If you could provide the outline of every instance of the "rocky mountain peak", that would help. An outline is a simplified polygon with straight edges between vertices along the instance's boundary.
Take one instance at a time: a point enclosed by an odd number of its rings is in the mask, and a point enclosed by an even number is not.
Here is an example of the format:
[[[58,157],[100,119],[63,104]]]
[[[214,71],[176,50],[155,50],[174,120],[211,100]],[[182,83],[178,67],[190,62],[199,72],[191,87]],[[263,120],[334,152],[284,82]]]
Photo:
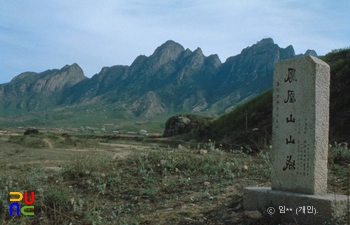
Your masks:
[[[68,70],[66,69],[75,70],[82,70],[82,68],[76,63],[71,64],[73,65],[68,65],[68,64],[61,68],[61,70]]]
[[[73,63],[70,67],[69,65],[64,67],[60,70],[60,71],[65,84],[64,85],[72,86],[81,81],[87,79],[87,76],[86,78],[82,69],[77,63]]]
[[[72,66],[67,65],[63,67],[59,70],[51,70],[40,73],[40,79],[38,79],[31,85],[30,90],[34,92],[39,92],[47,94],[50,94],[57,91],[61,91],[64,87],[70,87],[85,79],[87,79],[84,75],[83,71],[79,65],[75,63],[71,65]]]
[[[149,66],[150,70],[149,71],[150,73],[154,73],[156,71],[162,66],[172,61],[175,61],[184,50],[183,46],[171,40],[169,40],[157,48],[151,56],[142,62],[146,61]]]
[[[67,64],[65,66],[61,68],[61,70],[65,70],[69,68],[71,66]]]
[[[184,51],[184,47],[176,42],[171,40],[169,40],[157,48],[154,52],[151,57],[155,57],[161,59],[165,61],[175,60],[182,51]]]
[[[285,50],[285,51],[289,53],[289,55],[294,56],[295,55],[295,51],[293,46],[291,45],[290,45],[286,47]]]
[[[311,56],[318,57],[316,52],[317,51],[313,50],[308,49],[305,53],[304,55],[307,56]]]
[[[192,51],[171,40],[167,41],[156,49],[151,56],[139,55],[130,66],[114,66],[102,68],[100,72],[89,79],[85,77],[83,71],[78,64],[66,65],[60,69],[47,70],[41,73],[28,72],[19,75],[8,84],[0,85],[0,111],[1,109],[1,96],[5,96],[2,104],[4,109],[11,104],[15,108],[20,102],[20,107],[27,110],[36,109],[38,105],[43,108],[47,106],[53,107],[57,104],[89,104],[94,105],[98,100],[100,104],[112,104],[137,117],[150,117],[158,114],[173,113],[181,111],[196,112],[221,113],[234,105],[271,87],[274,64],[281,60],[295,57],[293,46],[282,48],[275,44],[272,38],[266,38],[242,50],[241,54],[229,58],[222,64],[217,54],[204,56],[201,48]],[[46,106],[42,105],[43,99],[47,102]],[[306,54],[314,54],[310,49]],[[31,96],[42,96],[39,98],[31,98]],[[29,108],[27,102],[32,101]]]
[[[220,59],[218,55],[217,54],[213,54],[213,55],[208,56],[205,63],[207,64],[205,65],[211,65],[216,68],[220,66],[222,64]]]
[[[260,51],[267,48],[278,48],[278,45],[274,43],[273,39],[271,38],[265,38],[260,41],[259,41],[255,44],[251,46],[249,46],[242,50],[241,53],[242,54],[246,53],[247,51],[251,51],[253,49],[255,51]]]
[[[265,38],[253,45],[242,50],[241,54],[228,58],[224,64],[222,64],[220,71],[221,76],[226,76],[229,82],[218,84],[223,86],[217,89],[227,91],[235,89],[234,88],[239,85],[244,86],[245,95],[247,96],[248,90],[252,92],[258,90],[265,90],[271,87],[274,67],[278,61],[295,57],[294,49],[291,45],[286,48],[281,48],[276,44],[274,42],[272,38]],[[244,96],[241,92],[239,96]],[[256,84],[256,86],[247,84]]]
[[[22,82],[31,83],[31,81],[34,81],[38,79],[47,79],[50,77],[54,77],[60,74],[65,76],[66,78],[65,79],[70,83],[74,84],[81,81],[82,80],[87,79],[84,74],[83,70],[82,69],[76,62],[71,65],[66,64],[68,65],[63,66],[60,70],[56,69],[48,70],[40,73],[32,72],[25,72],[18,75],[12,79],[10,83],[13,82]]]
[[[203,54],[201,49],[199,48],[198,48],[191,54],[189,62],[190,63],[190,67],[193,69],[198,69],[203,65],[205,57]]]
[[[315,50],[312,50],[308,49],[304,54],[299,54],[294,57],[298,57],[311,56],[318,57],[318,56]]]
[[[194,52],[196,54],[203,55],[202,49],[198,47]]]
[[[14,77],[10,82],[10,83],[13,82],[19,82],[24,79],[28,77],[34,76],[38,73],[32,72],[26,72],[22,73]]]
[[[71,65],[66,65],[59,70],[58,69],[48,70],[40,73],[30,72],[23,73],[13,78],[11,82],[5,85],[11,90],[14,95],[26,95],[30,93],[42,93],[48,95],[52,94],[53,92],[62,91],[63,88],[72,86],[87,78],[85,77],[82,68],[77,64],[75,63]],[[16,83],[20,83],[20,86],[16,85]]]
[[[273,39],[271,38],[265,38],[260,41],[256,43],[258,44],[257,45],[274,44],[275,44]]]

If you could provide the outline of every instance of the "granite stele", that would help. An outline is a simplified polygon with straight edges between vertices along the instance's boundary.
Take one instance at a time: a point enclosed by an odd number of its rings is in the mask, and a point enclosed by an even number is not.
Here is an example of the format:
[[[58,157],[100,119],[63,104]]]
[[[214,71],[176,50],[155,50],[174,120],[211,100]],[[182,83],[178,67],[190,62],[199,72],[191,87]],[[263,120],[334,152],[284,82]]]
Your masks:
[[[275,67],[273,85],[273,113],[272,148],[271,187],[248,187],[244,189],[243,207],[247,210],[260,210],[277,219],[287,222],[297,222],[301,224],[312,224],[329,221],[344,216],[347,210],[347,196],[327,193],[327,168],[328,146],[329,110],[330,68],[324,61],[312,56],[308,56],[293,59],[280,61]]]

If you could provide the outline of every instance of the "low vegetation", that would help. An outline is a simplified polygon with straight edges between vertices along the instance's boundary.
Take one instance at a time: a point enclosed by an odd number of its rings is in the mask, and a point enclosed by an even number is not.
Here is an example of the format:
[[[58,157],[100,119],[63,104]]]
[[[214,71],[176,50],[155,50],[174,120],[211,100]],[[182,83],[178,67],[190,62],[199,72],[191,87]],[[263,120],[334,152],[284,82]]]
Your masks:
[[[346,142],[350,143],[350,137],[349,135],[350,129],[348,125],[350,122],[350,88],[349,90],[350,82],[350,48],[344,48],[342,49],[337,49],[325,55],[322,59],[326,61],[330,65],[331,69],[331,76],[330,99],[330,141]]]
[[[239,206],[243,186],[264,183],[269,176],[268,157],[268,152],[261,153],[256,158],[236,150],[226,151],[222,149],[216,149],[211,141],[206,144],[199,144],[195,146],[179,146],[175,148],[148,145],[141,151],[131,148],[127,151],[131,153],[124,157],[110,157],[116,153],[108,146],[100,145],[97,150],[96,146],[101,141],[107,142],[113,146],[113,139],[105,137],[99,137],[93,140],[89,139],[83,140],[95,145],[83,154],[76,150],[83,151],[87,146],[77,145],[78,149],[74,149],[67,137],[74,140],[78,136],[65,134],[49,134],[24,135],[12,136],[2,144],[11,146],[1,154],[8,154],[8,161],[13,157],[16,162],[6,163],[2,170],[3,175],[0,180],[0,199],[4,199],[2,203],[2,212],[3,224],[15,224],[19,223],[32,224],[170,224],[186,223],[191,221],[222,220],[224,216],[221,212],[217,215],[212,211],[227,208],[232,211]],[[35,191],[35,217],[12,217],[8,215],[9,200],[9,191]],[[22,158],[29,151],[34,152],[53,151],[49,146],[36,145],[43,137],[53,146],[59,146],[56,151],[61,151],[66,148],[70,148],[72,155],[66,160],[55,163],[45,164],[45,160],[57,161],[59,154],[42,155],[43,161],[32,166],[18,162],[16,154],[23,154]],[[16,151],[15,155],[10,155],[10,147]]]
[[[220,224],[271,224],[269,217],[263,212],[259,220],[245,216],[242,206],[243,186],[270,186],[270,152],[267,147],[258,153],[247,154],[240,149],[217,148],[212,140],[194,145],[179,145],[175,148],[158,143],[152,145],[152,137],[146,142],[142,141],[130,143],[130,138],[124,143],[129,143],[126,149],[116,149],[124,140],[109,136],[69,134],[65,133],[42,133],[27,136],[22,134],[0,137],[3,148],[1,153],[0,200],[1,224],[205,224],[209,223]],[[347,147],[332,147],[329,155],[330,169],[329,189],[339,193],[347,193],[350,187],[344,188],[341,184],[346,181],[347,175],[344,171],[350,159]],[[9,191],[35,191],[35,216],[9,216]],[[44,138],[49,145],[33,144],[40,143]]]
[[[224,144],[240,143],[255,144],[249,139],[253,139],[257,141],[262,138],[265,139],[270,139],[272,119],[272,90],[269,90],[250,100],[235,107],[231,112],[224,115],[215,120],[204,129],[199,132],[199,136],[205,138],[211,137],[216,140],[220,140]]]

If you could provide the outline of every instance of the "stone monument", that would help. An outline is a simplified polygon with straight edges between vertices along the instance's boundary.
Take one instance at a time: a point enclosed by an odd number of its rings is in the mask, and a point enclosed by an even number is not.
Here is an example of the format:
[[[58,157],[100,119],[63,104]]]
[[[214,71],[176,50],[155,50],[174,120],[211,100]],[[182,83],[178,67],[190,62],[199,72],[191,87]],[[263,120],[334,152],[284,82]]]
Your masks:
[[[243,207],[248,210],[264,210],[273,217],[277,217],[285,221],[296,222],[310,224],[331,220],[345,215],[347,208],[347,196],[327,194],[327,169],[328,147],[329,109],[330,68],[324,61],[312,56],[308,56],[281,61],[275,66],[273,84],[273,112],[272,147],[271,188],[257,188],[253,187],[245,188],[244,192]]]

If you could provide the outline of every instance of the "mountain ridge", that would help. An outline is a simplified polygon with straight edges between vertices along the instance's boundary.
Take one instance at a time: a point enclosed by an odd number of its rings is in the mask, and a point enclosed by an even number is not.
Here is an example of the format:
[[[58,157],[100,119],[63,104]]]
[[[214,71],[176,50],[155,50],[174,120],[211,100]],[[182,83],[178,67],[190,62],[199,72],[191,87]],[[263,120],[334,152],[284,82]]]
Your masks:
[[[222,115],[218,118],[205,118],[198,116],[189,115],[173,116],[167,120],[163,136],[167,137],[171,136],[182,135],[179,139],[184,140],[191,140],[204,141],[210,138],[218,143],[230,146],[237,143],[237,147],[241,147],[243,142],[245,146],[249,146],[259,151],[259,147],[265,147],[270,145],[269,141],[271,140],[272,130],[273,91],[272,88],[245,102],[238,105],[231,111]],[[333,51],[319,58],[330,66],[330,82],[329,113],[329,142],[336,146],[341,142],[350,143],[350,128],[348,125],[350,122],[350,89],[348,88],[350,84],[350,47]],[[178,124],[187,119],[186,129],[180,129],[174,130]],[[197,121],[200,121],[199,126]],[[264,146],[257,146],[262,144]]]
[[[274,65],[280,60],[301,56],[295,54],[292,44],[283,49],[276,45],[271,37],[260,41],[242,50],[240,54],[227,58],[223,64],[217,54],[205,56],[199,47],[193,51],[172,40],[167,41],[161,45],[149,56],[141,55],[135,58],[130,66],[117,65],[109,67],[103,67],[100,72],[89,78],[85,77],[83,71],[78,64],[66,65],[60,69],[47,70],[41,73],[25,72],[15,77],[8,83],[0,84],[0,109],[4,111],[15,110],[27,112],[44,110],[62,107],[76,108],[83,106],[111,105],[111,106],[136,117],[146,118],[161,115],[168,115],[180,112],[190,112],[216,116],[230,109],[234,105],[252,97],[272,87],[272,78]],[[307,50],[305,54],[317,54],[312,50]]]

